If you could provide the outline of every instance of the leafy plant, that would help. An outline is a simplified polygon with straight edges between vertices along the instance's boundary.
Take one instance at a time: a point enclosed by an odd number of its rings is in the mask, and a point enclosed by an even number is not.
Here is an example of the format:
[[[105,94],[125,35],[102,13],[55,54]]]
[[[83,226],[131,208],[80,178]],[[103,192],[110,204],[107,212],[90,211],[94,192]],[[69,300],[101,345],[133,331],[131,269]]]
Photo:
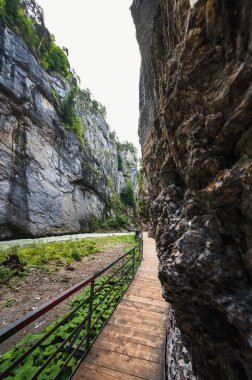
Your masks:
[[[134,208],[136,207],[134,192],[133,185],[131,181],[127,181],[125,185],[121,192],[120,197],[123,203],[128,206]]]
[[[8,298],[3,305],[3,307],[7,308],[12,306],[16,301],[15,299],[10,299]]]
[[[34,0],[29,1],[25,0],[0,0],[0,16],[5,24],[16,33],[22,37],[32,50],[35,55],[39,60],[44,69],[48,72],[55,72],[65,77],[72,76],[68,59],[66,54],[61,48],[56,45],[53,37],[45,26],[43,13],[42,9],[38,6]]]
[[[26,358],[18,368],[12,372],[8,379],[30,379],[53,353],[62,345],[62,347],[56,355],[50,362],[38,377],[38,380],[50,379],[54,378],[68,358],[71,352],[68,348],[71,341],[70,336],[78,326],[82,326],[79,330],[79,334],[76,338],[75,345],[85,345],[87,330],[87,323],[82,323],[88,314],[89,302],[86,302],[82,307],[75,311],[71,319],[66,321],[60,326]],[[93,309],[91,323],[90,343],[95,339],[104,324],[109,317],[131,281],[133,274],[130,267],[131,263],[128,263],[124,268],[124,272],[116,276],[107,275],[95,280],[95,291],[93,299]],[[11,350],[2,355],[0,359],[0,371],[2,372],[6,369],[28,349],[46,333],[52,330],[57,324],[65,319],[65,315],[46,328],[43,333],[35,335],[29,335],[22,340]],[[74,299],[70,304],[72,309],[78,307],[84,300],[88,300],[90,293],[90,288],[86,287],[81,294]],[[80,357],[72,357],[67,366],[66,370],[62,375],[62,379],[67,378],[80,361]],[[138,269],[136,265],[135,272]]]

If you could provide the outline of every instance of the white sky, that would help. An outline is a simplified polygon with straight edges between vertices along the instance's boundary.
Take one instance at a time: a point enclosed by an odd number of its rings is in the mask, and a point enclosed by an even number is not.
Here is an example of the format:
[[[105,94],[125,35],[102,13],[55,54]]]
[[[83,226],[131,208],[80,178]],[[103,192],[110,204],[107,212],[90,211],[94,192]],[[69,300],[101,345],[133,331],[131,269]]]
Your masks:
[[[115,130],[120,140],[127,140],[134,143],[140,153],[137,131],[138,127],[138,89],[140,65],[140,56],[135,34],[135,29],[129,8],[133,0],[37,0],[37,3],[44,9],[45,22],[48,29],[54,35],[59,46],[69,48],[69,60],[72,67],[81,80],[81,88],[89,88],[94,98],[105,106],[107,110],[107,120],[112,130]]]

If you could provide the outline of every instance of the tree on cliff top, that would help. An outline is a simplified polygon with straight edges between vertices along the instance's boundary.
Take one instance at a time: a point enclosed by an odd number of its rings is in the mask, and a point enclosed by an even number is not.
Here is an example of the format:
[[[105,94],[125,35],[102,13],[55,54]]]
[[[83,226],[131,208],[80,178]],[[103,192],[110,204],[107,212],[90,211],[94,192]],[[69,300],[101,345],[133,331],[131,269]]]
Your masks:
[[[72,76],[68,59],[66,54],[63,49],[56,45],[54,38],[45,26],[43,11],[34,0],[29,1],[25,0],[0,0],[0,16],[4,24],[24,39],[40,62],[44,69],[48,72],[55,72],[65,77]]]

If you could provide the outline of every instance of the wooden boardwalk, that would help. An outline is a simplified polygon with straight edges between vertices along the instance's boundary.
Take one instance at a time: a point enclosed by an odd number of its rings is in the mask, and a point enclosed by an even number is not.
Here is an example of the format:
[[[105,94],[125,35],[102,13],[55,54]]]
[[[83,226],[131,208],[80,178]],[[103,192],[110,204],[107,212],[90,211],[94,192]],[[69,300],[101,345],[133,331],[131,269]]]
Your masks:
[[[135,278],[107,324],[87,355],[73,378],[75,380],[132,380],[137,379],[160,380],[163,378],[163,365],[166,315],[168,306],[161,296],[161,287],[157,275],[157,270],[158,260],[156,256],[154,240],[149,238],[144,233],[144,258],[140,268]]]

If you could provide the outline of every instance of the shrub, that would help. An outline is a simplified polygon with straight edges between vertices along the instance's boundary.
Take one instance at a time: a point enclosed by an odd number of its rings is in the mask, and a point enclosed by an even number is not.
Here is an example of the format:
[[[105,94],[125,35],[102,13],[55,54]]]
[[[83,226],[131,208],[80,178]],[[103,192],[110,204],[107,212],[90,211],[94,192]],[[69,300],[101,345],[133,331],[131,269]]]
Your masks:
[[[20,35],[25,41],[39,60],[44,69],[49,72],[56,72],[64,77],[71,76],[70,65],[66,54],[61,48],[56,45],[53,37],[45,26],[44,22],[43,11],[33,0],[29,1],[13,0],[0,0],[0,15],[5,24],[16,33]]]
[[[117,156],[118,166],[118,171],[122,171],[123,169],[123,163],[122,158],[120,152],[117,152]]]
[[[0,284],[5,284],[13,277],[13,273],[12,270],[2,265],[0,265]]]
[[[134,208],[135,208],[135,201],[133,185],[131,181],[128,181],[122,190],[120,197],[123,203],[128,206]]]

